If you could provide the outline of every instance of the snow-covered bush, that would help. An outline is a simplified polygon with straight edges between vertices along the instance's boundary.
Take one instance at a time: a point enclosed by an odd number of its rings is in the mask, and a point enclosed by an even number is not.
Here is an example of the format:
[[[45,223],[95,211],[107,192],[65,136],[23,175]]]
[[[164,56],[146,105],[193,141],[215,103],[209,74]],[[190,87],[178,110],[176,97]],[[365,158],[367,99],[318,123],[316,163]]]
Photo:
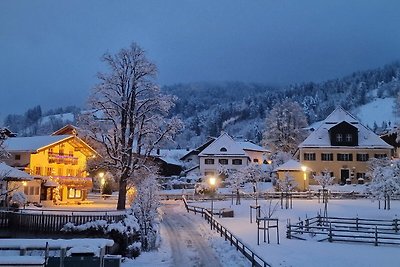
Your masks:
[[[106,236],[113,239],[115,243],[119,245],[118,253],[125,256],[129,256],[130,252],[128,248],[132,244],[139,241],[139,235],[140,229],[137,218],[133,214],[132,210],[128,210],[124,219],[120,221],[116,222],[108,222],[105,220],[99,220],[88,222],[84,224],[78,225],[73,224],[75,223],[69,223],[65,224],[61,231],[67,233],[75,233],[79,232],[91,237],[102,237]]]
[[[27,204],[27,197],[24,192],[18,191],[16,191],[12,194],[10,203],[12,207],[17,208],[18,208]]]
[[[373,200],[384,201],[384,209],[390,209],[390,200],[392,196],[400,193],[400,161],[398,160],[391,161],[388,159],[372,159],[369,164],[369,170],[368,175],[372,178],[371,182],[369,186],[369,192],[371,195]]]
[[[142,250],[147,251],[156,248],[159,237],[159,227],[160,219],[159,208],[160,206],[159,189],[155,176],[150,174],[142,179],[136,186],[137,190],[137,195],[135,200],[132,206],[132,210],[139,223],[142,248]]]

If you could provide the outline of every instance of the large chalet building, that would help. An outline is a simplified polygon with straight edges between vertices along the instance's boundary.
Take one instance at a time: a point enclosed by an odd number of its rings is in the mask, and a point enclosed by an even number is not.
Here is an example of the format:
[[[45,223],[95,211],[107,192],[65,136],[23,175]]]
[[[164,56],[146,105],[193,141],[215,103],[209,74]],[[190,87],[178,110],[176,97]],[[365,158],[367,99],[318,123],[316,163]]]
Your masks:
[[[92,189],[92,180],[88,175],[86,169],[86,165],[89,158],[98,156],[95,150],[88,145],[81,139],[74,135],[54,135],[50,136],[18,137],[10,137],[4,142],[4,146],[11,156],[5,160],[6,164],[24,171],[35,178],[31,181],[26,182],[22,188],[27,196],[29,202],[42,202],[46,201],[51,202],[55,199],[56,189],[59,196],[59,201],[66,203],[79,203],[86,199],[88,190]]]
[[[311,133],[299,146],[299,156],[301,164],[312,170],[313,174],[318,174],[328,171],[335,177],[336,182],[341,184],[348,183],[356,183],[366,178],[366,174],[368,170],[368,160],[372,158],[379,158],[390,157],[393,147],[384,141],[372,131],[360,123],[358,119],[339,106],[322,122],[320,126]]]

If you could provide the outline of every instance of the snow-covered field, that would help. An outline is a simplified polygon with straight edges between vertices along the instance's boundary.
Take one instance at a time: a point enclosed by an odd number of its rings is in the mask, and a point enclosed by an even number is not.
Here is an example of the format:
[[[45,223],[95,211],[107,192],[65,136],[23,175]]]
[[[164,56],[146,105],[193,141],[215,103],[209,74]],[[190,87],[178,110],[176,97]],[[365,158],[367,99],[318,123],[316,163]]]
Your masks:
[[[383,267],[388,266],[398,266],[400,261],[399,247],[393,246],[380,246],[376,247],[372,245],[364,244],[318,242],[315,240],[304,241],[286,238],[286,222],[288,218],[293,222],[297,222],[299,218],[304,219],[306,216],[311,217],[316,215],[318,211],[323,209],[322,204],[319,204],[317,200],[301,200],[295,199],[293,203],[293,210],[280,209],[280,205],[273,216],[279,218],[280,236],[281,244],[277,244],[274,232],[271,232],[271,244],[263,243],[257,246],[257,227],[255,223],[250,224],[249,215],[249,205],[254,204],[254,201],[248,200],[242,200],[242,205],[231,205],[230,201],[214,202],[216,208],[230,207],[234,210],[235,218],[218,218],[219,221],[253,249],[257,253],[273,266],[297,266],[301,267],[312,266],[349,266],[354,267],[379,266]],[[400,212],[400,201],[392,201],[392,210],[378,210],[378,204],[369,200],[361,199],[357,200],[330,200],[329,205],[329,216],[354,217],[388,219],[394,219]],[[270,201],[263,200],[261,203],[262,210],[266,211]],[[198,206],[209,207],[210,203],[205,202],[191,203]],[[203,220],[199,214],[198,220]],[[272,203],[278,202],[278,200],[273,200]]]

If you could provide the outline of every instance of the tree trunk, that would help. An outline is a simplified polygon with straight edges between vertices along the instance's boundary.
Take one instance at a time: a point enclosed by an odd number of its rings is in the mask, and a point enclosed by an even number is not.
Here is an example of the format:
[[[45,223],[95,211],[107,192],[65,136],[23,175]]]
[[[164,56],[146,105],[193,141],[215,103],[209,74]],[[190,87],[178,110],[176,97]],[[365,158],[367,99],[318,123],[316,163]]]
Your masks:
[[[121,177],[119,184],[119,193],[118,197],[117,210],[125,210],[126,197],[127,187],[127,180],[125,176],[127,175],[123,174]]]

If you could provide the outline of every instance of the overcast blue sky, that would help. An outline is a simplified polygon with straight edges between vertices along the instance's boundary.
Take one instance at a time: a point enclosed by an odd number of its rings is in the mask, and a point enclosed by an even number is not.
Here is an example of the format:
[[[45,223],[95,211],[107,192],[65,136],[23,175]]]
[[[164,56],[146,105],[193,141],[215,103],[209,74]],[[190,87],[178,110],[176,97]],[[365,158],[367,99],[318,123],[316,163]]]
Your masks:
[[[0,4],[0,118],[9,113],[22,113],[29,107],[39,104],[45,109],[73,104],[81,105],[85,102],[91,88],[96,82],[96,73],[104,67],[98,58],[106,51],[114,52],[134,41],[140,44],[159,68],[159,81],[160,85],[197,81],[250,81],[283,85],[303,81],[318,81],[343,76],[354,71],[382,66],[400,58],[400,0],[257,0],[210,0],[110,1],[68,0],[63,1],[47,0],[24,1],[2,0]]]

